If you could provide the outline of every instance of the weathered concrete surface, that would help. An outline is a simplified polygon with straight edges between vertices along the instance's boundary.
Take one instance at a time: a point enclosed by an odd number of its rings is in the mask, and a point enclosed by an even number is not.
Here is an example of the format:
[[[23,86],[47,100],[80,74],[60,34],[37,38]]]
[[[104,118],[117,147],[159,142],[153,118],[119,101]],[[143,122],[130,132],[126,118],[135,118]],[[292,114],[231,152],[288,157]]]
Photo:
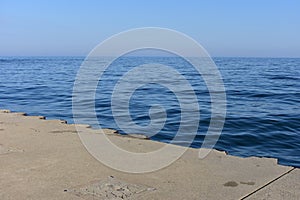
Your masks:
[[[294,168],[277,165],[276,159],[260,158],[241,158],[227,155],[223,152],[213,151],[204,159],[198,159],[198,149],[190,149],[179,159],[171,165],[159,171],[143,174],[131,174],[119,172],[104,165],[90,155],[82,144],[73,125],[64,124],[61,120],[45,120],[41,117],[25,116],[20,113],[8,113],[0,111],[0,200],[6,200],[11,199],[15,200],[22,199],[62,199],[66,200],[87,199],[208,199],[240,199],[263,187],[268,183]],[[106,130],[108,136],[112,142],[128,150],[136,152],[145,152],[163,147],[163,143],[129,137],[120,136],[112,133],[112,131]],[[285,184],[288,188],[283,190],[292,193],[297,200],[299,194],[287,182],[278,183],[278,187]],[[293,175],[293,179],[286,177],[292,180],[295,189],[298,189],[299,172],[295,171],[287,175]],[[268,187],[253,194],[253,198],[259,198]],[[98,132],[86,127],[86,132]],[[270,185],[270,193],[275,185],[276,181]],[[274,193],[275,200],[282,198]],[[283,177],[277,181],[284,181]]]
[[[288,199],[299,200],[300,198],[300,169],[293,169],[292,171],[285,175],[281,177],[277,180],[271,183],[265,187],[251,195],[247,198],[245,199],[254,200],[262,200],[283,199]]]

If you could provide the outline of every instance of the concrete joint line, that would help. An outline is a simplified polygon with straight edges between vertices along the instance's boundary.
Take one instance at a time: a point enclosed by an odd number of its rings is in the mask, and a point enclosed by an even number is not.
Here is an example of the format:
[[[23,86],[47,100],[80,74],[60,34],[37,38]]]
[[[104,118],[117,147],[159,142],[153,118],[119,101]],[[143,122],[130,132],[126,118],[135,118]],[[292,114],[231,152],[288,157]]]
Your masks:
[[[275,182],[281,178],[285,176],[294,170],[296,169],[294,168],[290,169],[290,170],[286,172],[274,179],[264,185],[250,193],[245,196],[240,199],[243,200],[244,200],[251,196],[259,191]]]

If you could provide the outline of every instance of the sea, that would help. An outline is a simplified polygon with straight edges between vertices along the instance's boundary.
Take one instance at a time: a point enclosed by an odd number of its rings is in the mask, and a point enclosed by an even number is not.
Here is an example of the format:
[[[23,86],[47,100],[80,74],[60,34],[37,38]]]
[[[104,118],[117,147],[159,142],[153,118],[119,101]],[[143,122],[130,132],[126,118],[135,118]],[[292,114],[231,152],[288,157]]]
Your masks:
[[[214,57],[213,60],[218,68],[224,84],[226,96],[226,116],[223,129],[218,140],[214,146],[215,149],[225,151],[229,154],[242,157],[248,157],[252,156],[276,158],[280,164],[289,166],[300,167],[300,58],[268,58]],[[8,109],[14,112],[25,112],[29,115],[42,115],[49,119],[63,119],[70,123],[74,123],[72,108],[73,86],[81,65],[85,58],[81,57],[0,57],[0,109]],[[149,63],[159,63],[173,68],[186,78],[194,90],[200,107],[200,119],[196,135],[190,147],[199,148],[203,143],[211,118],[211,96],[206,84],[201,75],[188,63],[180,58],[155,56],[130,56],[116,59],[103,74],[95,92],[95,99],[94,103],[95,111],[98,121],[102,128],[110,128],[118,130],[121,134],[125,134],[116,121],[113,113],[111,100],[113,92],[121,77],[129,71],[138,66]],[[159,84],[151,82],[132,91],[128,108],[131,119],[136,125],[145,126],[151,124],[152,116],[148,113],[153,105],[158,105],[165,110],[164,123],[160,131],[156,135],[151,135],[150,139],[168,143],[174,138],[180,126],[181,122],[185,120],[181,115],[181,103],[174,92]],[[166,73],[162,73],[166,80],[171,79]],[[90,125],[96,129],[95,121],[91,121]],[[184,137],[178,145],[185,145]]]

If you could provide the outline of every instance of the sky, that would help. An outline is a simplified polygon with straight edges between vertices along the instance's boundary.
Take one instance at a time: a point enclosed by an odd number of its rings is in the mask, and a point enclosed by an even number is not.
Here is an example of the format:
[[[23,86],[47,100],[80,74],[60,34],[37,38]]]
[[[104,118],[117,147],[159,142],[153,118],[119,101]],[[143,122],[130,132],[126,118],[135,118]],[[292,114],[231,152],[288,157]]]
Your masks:
[[[79,0],[75,1],[59,0],[45,1],[35,0],[0,0],[0,56],[85,56],[98,44],[109,37],[125,30],[144,27],[159,27],[173,29],[183,33],[193,38],[205,48],[211,56],[237,57],[300,57],[300,0],[225,0],[190,0],[186,1],[166,0],[151,0],[147,1],[141,0]]]

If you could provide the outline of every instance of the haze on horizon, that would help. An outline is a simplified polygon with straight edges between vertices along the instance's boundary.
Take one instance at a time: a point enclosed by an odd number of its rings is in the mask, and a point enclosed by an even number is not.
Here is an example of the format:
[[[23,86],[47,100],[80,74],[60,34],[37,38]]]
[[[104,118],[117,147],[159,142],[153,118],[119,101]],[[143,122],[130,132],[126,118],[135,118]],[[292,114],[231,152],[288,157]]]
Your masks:
[[[113,35],[125,30],[143,27],[159,27],[177,30],[191,37],[201,44],[208,52],[212,56],[265,57],[300,57],[300,1],[294,0],[281,1],[267,0],[263,1],[255,0],[241,1],[237,0],[219,1],[201,1],[175,2],[171,0],[161,1],[156,0],[148,1],[129,0],[125,2],[120,0],[104,1],[61,1],[55,0],[48,2],[34,0],[20,1],[1,0],[0,5],[0,56],[85,56],[100,42]]]

